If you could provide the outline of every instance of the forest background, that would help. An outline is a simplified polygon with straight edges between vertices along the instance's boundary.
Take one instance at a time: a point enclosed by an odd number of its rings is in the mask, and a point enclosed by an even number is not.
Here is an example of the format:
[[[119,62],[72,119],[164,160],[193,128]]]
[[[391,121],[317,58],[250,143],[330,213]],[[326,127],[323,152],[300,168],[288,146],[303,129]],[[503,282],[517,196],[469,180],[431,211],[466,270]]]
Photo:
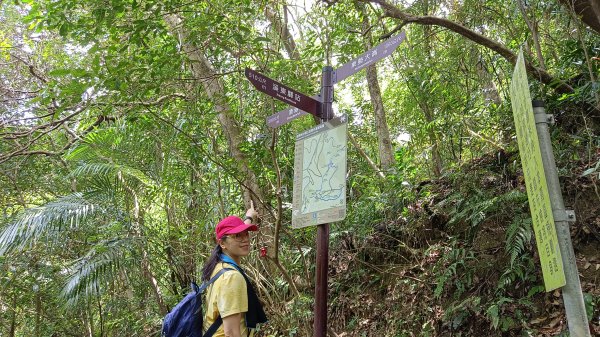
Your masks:
[[[285,106],[253,89],[242,73],[247,66],[310,96],[318,92],[322,67],[329,63],[335,68],[404,29],[408,39],[389,57],[336,85],[335,113],[349,115],[347,219],[331,225],[329,284],[329,335],[334,336],[545,336],[568,335],[560,291],[544,292],[515,135],[508,88],[518,50],[524,48],[532,97],[546,101],[546,110],[557,118],[551,134],[566,206],[578,214],[571,229],[591,331],[600,334],[600,193],[597,186],[600,175],[600,98],[598,77],[600,65],[600,2],[591,0],[485,0],[347,1],[221,0],[217,1],[141,0],[0,0],[0,303],[0,336],[158,336],[163,315],[187,292],[213,245],[213,227],[218,220],[228,214],[242,215],[252,200],[260,213],[260,233],[253,238],[254,249],[245,264],[267,307],[271,321],[259,330],[258,336],[311,336],[315,249],[315,228],[290,229],[295,135],[316,124],[308,115],[272,131],[264,119]]]

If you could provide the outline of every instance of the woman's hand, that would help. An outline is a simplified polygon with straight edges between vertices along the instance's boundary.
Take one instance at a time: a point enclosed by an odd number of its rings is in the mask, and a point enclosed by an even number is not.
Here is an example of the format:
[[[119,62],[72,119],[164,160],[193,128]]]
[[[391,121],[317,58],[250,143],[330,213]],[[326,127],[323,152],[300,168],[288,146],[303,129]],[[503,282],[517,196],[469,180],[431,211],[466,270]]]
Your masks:
[[[254,208],[253,202],[251,199],[251,206],[246,212],[246,217],[247,217],[244,221],[245,223],[250,224],[258,219],[258,213]],[[252,219],[248,219],[249,216]]]

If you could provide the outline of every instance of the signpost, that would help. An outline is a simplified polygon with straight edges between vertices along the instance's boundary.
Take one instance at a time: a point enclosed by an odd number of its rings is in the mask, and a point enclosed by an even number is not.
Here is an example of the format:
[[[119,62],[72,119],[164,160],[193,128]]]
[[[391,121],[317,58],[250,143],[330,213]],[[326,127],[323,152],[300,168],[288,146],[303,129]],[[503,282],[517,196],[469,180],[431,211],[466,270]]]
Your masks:
[[[529,202],[546,291],[562,287],[563,298],[566,312],[570,335],[576,337],[589,337],[590,334],[580,282],[569,230],[569,219],[574,220],[574,214],[570,214],[565,210],[547,125],[551,116],[546,115],[541,101],[534,101],[532,107],[522,50],[521,49],[516,63],[511,85],[511,99],[519,149],[522,162]]]
[[[281,111],[276,114],[272,115],[267,118],[267,125],[272,128],[276,128],[282,125],[303,115],[308,113],[298,108],[290,107],[292,108],[287,108]],[[320,96],[316,95],[311,97],[317,100]]]
[[[278,127],[307,113],[313,114],[321,119],[321,124],[313,131],[316,133],[323,128],[332,129],[343,127],[344,138],[346,133],[346,119],[343,115],[339,120],[323,125],[334,118],[332,106],[333,100],[333,85],[364,68],[390,55],[407,36],[402,31],[399,35],[392,37],[364,53],[355,59],[343,65],[336,71],[330,66],[324,66],[322,76],[321,93],[317,96],[310,97],[246,67],[245,75],[257,89],[292,106],[277,113],[267,118],[267,125],[273,128]],[[317,217],[307,225],[317,225],[315,295],[314,337],[327,337],[327,282],[329,234],[329,221],[337,221],[343,219],[346,213],[345,194],[345,174],[343,178],[328,178],[328,182],[338,183],[338,186],[333,186],[326,191],[329,195],[323,198],[328,199],[333,196],[332,191],[344,192],[338,195],[335,202],[326,203],[328,208],[322,209],[315,205],[308,206],[311,216]],[[338,154],[343,153],[343,172],[345,173],[346,149],[344,145],[344,149],[338,148]],[[299,140],[314,134],[310,130],[298,136]],[[320,193],[324,192],[323,188],[316,188],[312,185],[312,192]],[[298,225],[298,217],[294,227],[304,227],[305,225]],[[324,211],[326,215],[319,218],[319,213]],[[333,162],[327,165],[336,166]],[[308,166],[319,164],[312,164],[308,163]]]
[[[334,72],[334,84],[343,80],[364,68],[375,63],[380,60],[392,54],[395,49],[405,40],[406,36],[405,32],[403,30],[401,33],[388,39],[340,67]]]
[[[315,300],[314,337],[327,337],[327,317],[328,275],[327,276],[329,257],[328,251],[329,243],[329,223],[325,223],[317,226],[316,252],[315,285]],[[333,103],[333,68],[329,66],[324,66],[322,77],[321,95],[323,98],[323,102],[321,114],[321,123],[326,122],[333,118],[332,101]]]
[[[403,30],[401,33],[388,39],[335,70],[332,75],[332,85],[339,82],[370,65],[390,55],[406,38],[406,34]],[[286,108],[266,118],[267,125],[273,128],[278,127],[307,113],[314,113],[307,110],[303,111],[294,105],[294,108]],[[312,99],[319,100],[320,95],[312,96]],[[245,76],[248,77],[248,71]]]
[[[320,102],[313,98],[305,95],[293,89],[267,77],[251,69],[247,68],[245,70],[245,74],[255,88],[294,107],[310,113],[314,115],[318,115],[319,111]]]

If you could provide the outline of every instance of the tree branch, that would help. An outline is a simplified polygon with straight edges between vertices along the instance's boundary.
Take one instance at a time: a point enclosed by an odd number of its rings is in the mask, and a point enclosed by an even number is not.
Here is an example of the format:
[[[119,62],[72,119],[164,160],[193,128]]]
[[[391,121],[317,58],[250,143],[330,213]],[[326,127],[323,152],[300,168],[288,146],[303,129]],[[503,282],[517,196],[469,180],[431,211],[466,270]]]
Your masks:
[[[352,133],[348,132],[348,137],[351,142],[355,148],[359,153],[367,162],[370,167],[375,171],[380,178],[384,179],[385,175],[373,161],[360,146],[352,134]]]
[[[359,1],[379,4],[384,11],[384,16],[401,20],[403,21],[402,25],[413,23],[421,25],[430,25],[443,27],[461,35],[478,44],[494,51],[503,57],[513,65],[516,63],[517,55],[503,45],[457,23],[443,18],[432,16],[417,16],[406,13],[401,10],[396,6],[384,0],[359,0]],[[574,89],[569,85],[563,81],[552,76],[544,70],[534,66],[529,61],[525,60],[526,69],[529,74],[560,93],[573,93]]]
[[[49,81],[48,80],[40,75],[36,72],[34,67],[33,64],[30,63],[13,53],[10,53],[10,56],[18,60],[24,64],[25,65],[26,65],[31,75],[38,79],[43,83],[47,83]]]

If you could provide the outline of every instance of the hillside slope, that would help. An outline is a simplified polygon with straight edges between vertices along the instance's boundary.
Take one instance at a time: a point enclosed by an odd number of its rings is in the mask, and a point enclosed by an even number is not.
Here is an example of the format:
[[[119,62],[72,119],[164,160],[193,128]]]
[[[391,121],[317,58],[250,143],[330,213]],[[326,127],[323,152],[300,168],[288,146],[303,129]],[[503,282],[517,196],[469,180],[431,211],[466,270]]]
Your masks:
[[[435,181],[423,182],[413,190],[418,198],[398,211],[393,221],[376,224],[374,233],[364,239],[348,231],[334,248],[330,270],[330,320],[333,330],[340,336],[556,336],[568,330],[560,291],[545,293],[531,223],[522,173],[516,163],[517,155],[513,154],[495,154],[472,163]],[[577,220],[571,229],[588,315],[592,313],[591,334],[600,335],[599,311],[600,299],[600,196],[596,177],[589,176],[580,177],[587,164],[578,161],[561,179],[566,208],[576,210]]]

